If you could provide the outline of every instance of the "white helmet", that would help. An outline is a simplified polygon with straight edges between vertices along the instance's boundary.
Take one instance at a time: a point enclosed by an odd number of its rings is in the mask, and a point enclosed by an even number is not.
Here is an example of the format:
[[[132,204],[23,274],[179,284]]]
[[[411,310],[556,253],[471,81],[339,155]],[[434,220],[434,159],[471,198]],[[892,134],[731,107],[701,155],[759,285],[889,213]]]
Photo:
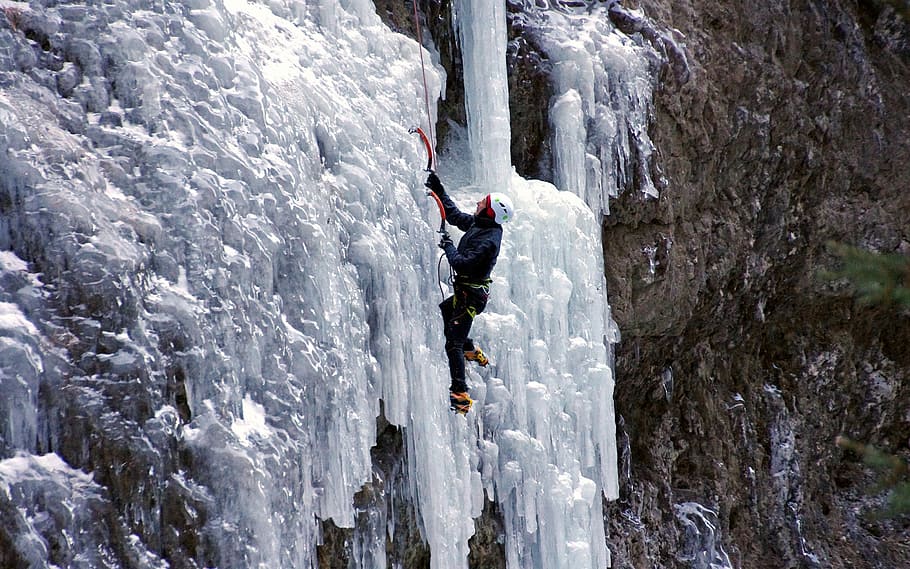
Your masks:
[[[487,196],[487,207],[491,216],[497,224],[502,224],[508,222],[514,217],[514,207],[510,198],[502,193],[492,193]]]

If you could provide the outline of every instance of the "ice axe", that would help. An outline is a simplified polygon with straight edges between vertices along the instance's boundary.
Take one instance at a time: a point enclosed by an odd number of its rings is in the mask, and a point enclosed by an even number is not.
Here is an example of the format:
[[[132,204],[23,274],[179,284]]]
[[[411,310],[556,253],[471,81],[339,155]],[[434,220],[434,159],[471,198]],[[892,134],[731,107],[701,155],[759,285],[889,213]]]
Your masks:
[[[427,154],[427,163],[425,171],[432,173],[435,172],[434,166],[435,156],[429,139],[424,131],[419,127],[412,127],[408,132],[412,134],[416,133],[419,135],[425,147]],[[437,204],[441,218],[440,228],[437,232],[445,237],[449,237],[445,227],[446,218],[445,209],[439,197],[433,192],[428,190],[427,195],[433,198]]]

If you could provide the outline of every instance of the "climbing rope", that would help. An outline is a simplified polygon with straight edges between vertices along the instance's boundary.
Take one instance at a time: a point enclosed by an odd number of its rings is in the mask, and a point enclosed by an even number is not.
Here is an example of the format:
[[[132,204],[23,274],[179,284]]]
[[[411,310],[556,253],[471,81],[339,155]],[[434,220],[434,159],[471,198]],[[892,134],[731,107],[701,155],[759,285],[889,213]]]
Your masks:
[[[455,275],[450,265],[448,277],[443,276],[442,262],[445,257],[445,253],[442,253],[438,259],[437,270],[438,285],[442,298],[446,299],[446,293],[442,287],[443,282],[452,287],[454,287],[454,281]]]
[[[427,171],[435,172],[435,143],[433,132],[429,101],[429,93],[426,76],[426,68],[423,53],[423,46],[421,29],[417,5],[417,0],[413,0],[414,14],[414,22],[418,44],[418,49],[420,57],[426,116],[429,136],[429,140],[424,139],[428,155]],[[454,279],[454,272],[450,265],[448,278],[443,276],[442,262],[446,254],[442,253],[438,259],[437,268],[438,287],[444,300],[447,295],[443,288],[443,282],[453,287]],[[441,203],[438,203],[442,219],[439,233],[446,235],[445,226],[445,212]],[[410,130],[426,137],[421,128]]]
[[[421,65],[425,105],[425,109],[427,117],[427,123],[431,146],[431,148],[435,148],[435,144],[430,111],[428,88],[427,84],[425,64],[423,54],[423,46],[421,30],[417,6],[417,0],[413,0],[415,26]],[[433,163],[430,170],[435,169]]]

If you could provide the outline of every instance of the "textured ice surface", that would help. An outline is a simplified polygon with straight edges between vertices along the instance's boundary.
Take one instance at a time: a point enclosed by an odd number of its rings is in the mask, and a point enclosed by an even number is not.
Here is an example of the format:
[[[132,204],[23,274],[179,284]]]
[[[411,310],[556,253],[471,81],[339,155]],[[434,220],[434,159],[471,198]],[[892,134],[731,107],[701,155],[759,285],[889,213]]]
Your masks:
[[[519,179],[499,156],[496,187],[511,193],[519,213],[507,228],[488,310],[477,321],[474,336],[493,358],[491,368],[468,376],[477,409],[464,419],[447,410],[448,377],[439,314],[435,207],[423,194],[422,147],[407,130],[423,121],[423,86],[416,43],[383,27],[369,2],[130,1],[111,4],[5,3],[8,24],[0,28],[0,174],[5,213],[1,232],[0,342],[2,357],[4,488],[23,488],[22,479],[38,483],[0,498],[4,511],[43,501],[50,512],[71,503],[114,520],[104,529],[94,527],[69,549],[54,549],[53,542],[92,526],[89,515],[56,516],[50,525],[41,512],[16,518],[21,556],[63,565],[79,550],[109,557],[111,566],[158,566],[163,551],[212,568],[306,566],[315,557],[319,519],[354,527],[353,495],[370,479],[380,399],[390,423],[404,427],[411,495],[436,569],[463,568],[484,492],[500,504],[506,523],[509,567],[605,567],[601,496],[616,496],[610,345],[616,338],[605,294],[598,219],[583,200],[552,185]],[[385,535],[394,525],[372,524],[357,535],[362,563],[384,558]],[[482,180],[451,192],[465,206],[489,189]],[[428,68],[431,99],[441,91],[441,73]],[[476,119],[504,111],[493,105],[476,110]],[[132,544],[122,551],[106,550],[114,538]],[[499,127],[491,127],[487,143],[502,142]],[[472,178],[454,170],[446,180]]]

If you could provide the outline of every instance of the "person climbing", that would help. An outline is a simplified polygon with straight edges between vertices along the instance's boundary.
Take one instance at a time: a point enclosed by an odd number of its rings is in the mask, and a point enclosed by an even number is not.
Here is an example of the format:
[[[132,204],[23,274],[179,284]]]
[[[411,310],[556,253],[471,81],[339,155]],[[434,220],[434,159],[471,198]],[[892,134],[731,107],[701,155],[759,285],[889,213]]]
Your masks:
[[[478,201],[473,215],[461,211],[448,195],[438,176],[431,171],[425,184],[440,200],[444,208],[447,221],[465,232],[456,247],[448,235],[444,234],[439,244],[455,274],[453,294],[439,304],[444,323],[445,347],[451,379],[450,390],[450,404],[452,409],[462,415],[467,413],[473,404],[465,378],[465,360],[474,361],[483,367],[489,363],[487,357],[469,336],[474,318],[486,308],[492,280],[490,276],[499,254],[502,236],[502,224],[511,220],[514,214],[514,208],[510,199],[502,193],[491,193]]]

